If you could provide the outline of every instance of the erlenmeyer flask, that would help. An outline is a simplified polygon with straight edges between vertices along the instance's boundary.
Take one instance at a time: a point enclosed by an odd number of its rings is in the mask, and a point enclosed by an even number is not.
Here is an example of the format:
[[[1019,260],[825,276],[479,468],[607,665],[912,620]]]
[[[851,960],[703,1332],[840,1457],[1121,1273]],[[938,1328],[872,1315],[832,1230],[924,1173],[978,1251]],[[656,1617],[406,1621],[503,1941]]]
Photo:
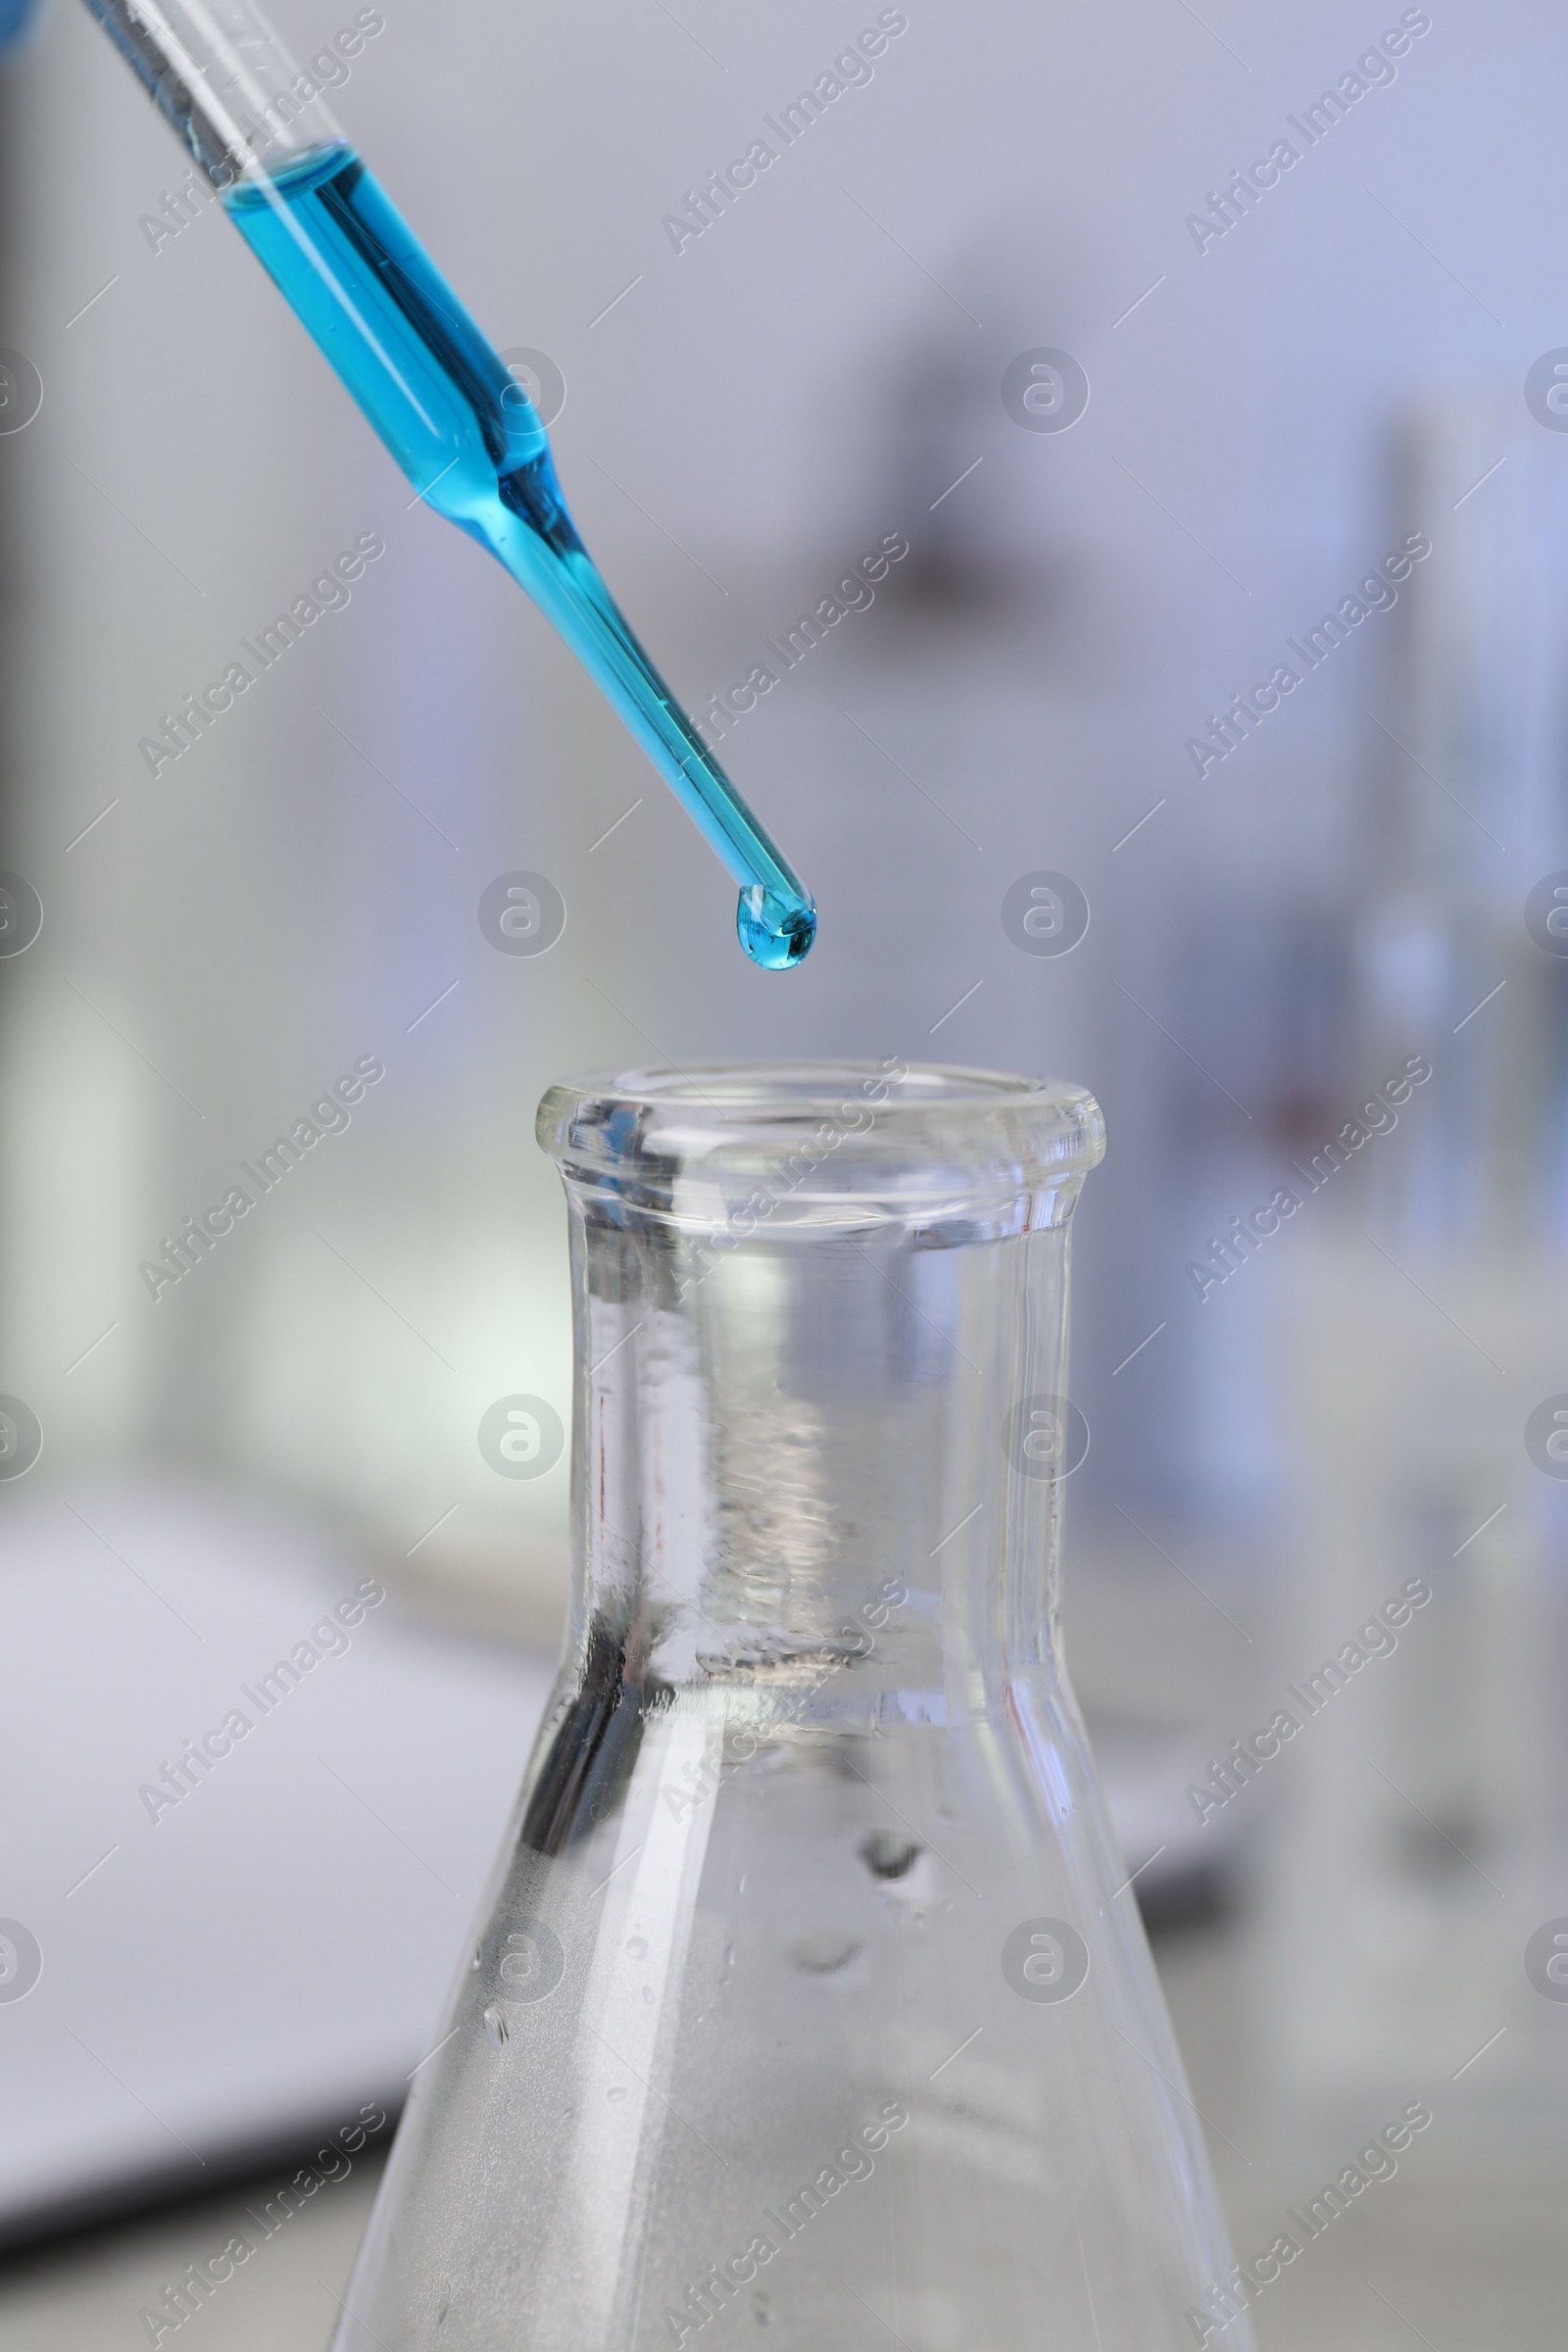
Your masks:
[[[442,2049],[419,2071],[335,2340],[339,2352],[1172,2352],[1203,2341],[1239,2302],[1180,2064],[1056,1645],[1054,1565],[1065,1482],[1085,1434],[1065,1396],[1066,1226],[1083,1178],[1103,1150],[1099,1107],[1076,1087],[901,1063],[641,1072],[552,1089],[538,1124],[567,1189],[577,1325],[572,1476],[576,1579],[564,1661]],[[1239,2309],[1222,2341],[1247,2352],[1250,2323]]]

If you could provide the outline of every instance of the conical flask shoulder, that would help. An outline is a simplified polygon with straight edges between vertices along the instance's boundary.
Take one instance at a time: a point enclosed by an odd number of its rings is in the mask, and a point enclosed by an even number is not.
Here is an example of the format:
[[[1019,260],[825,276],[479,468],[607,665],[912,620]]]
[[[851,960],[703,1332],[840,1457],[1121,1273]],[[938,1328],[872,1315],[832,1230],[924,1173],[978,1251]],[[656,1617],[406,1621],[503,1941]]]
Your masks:
[[[1044,2314],[1103,2347],[1172,2347],[1198,2340],[1186,2317],[1227,2274],[1228,2254],[1200,2193],[1206,2166],[1141,1931],[1074,1711],[1045,1670],[1009,1682],[995,1707],[957,1725],[912,1716],[845,1728],[809,1708],[780,1709],[763,1729],[717,1697],[638,1690],[600,1666],[596,1682],[567,1689],[536,1766],[501,1893],[459,1992],[452,2039],[422,2073],[398,2150],[400,2226],[388,2229],[376,2300],[364,2315],[389,2344],[662,2345],[767,2328],[771,2345],[845,2340],[846,2306],[868,2346],[891,2326],[906,2344],[1033,2346]]]

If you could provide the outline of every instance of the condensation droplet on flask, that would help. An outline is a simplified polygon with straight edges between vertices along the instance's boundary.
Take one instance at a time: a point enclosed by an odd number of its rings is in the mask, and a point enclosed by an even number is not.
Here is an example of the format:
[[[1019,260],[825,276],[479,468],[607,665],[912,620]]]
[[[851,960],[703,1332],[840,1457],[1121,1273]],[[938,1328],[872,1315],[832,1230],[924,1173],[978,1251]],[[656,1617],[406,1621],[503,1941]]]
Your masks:
[[[498,2053],[504,2050],[509,2038],[509,2026],[506,2016],[498,2005],[490,2004],[483,2012],[483,2026],[488,2038]]]
[[[753,2303],[754,2316],[758,2325],[770,2325],[775,2317],[770,2298],[765,2291],[760,2290],[754,2294]]]
[[[906,1876],[922,1850],[917,1841],[887,1830],[877,1830],[867,1836],[858,1847],[859,1854],[875,1877],[883,1881],[897,1881]]]
[[[635,1960],[640,1960],[646,1957],[649,1947],[646,1939],[639,1936],[635,1936],[629,1938],[625,1947],[628,1955]]]
[[[479,1971],[482,1963],[482,1943],[476,1942],[470,1963],[470,1967],[473,1972]]]
[[[841,1969],[857,1956],[861,1947],[858,1940],[838,1931],[824,1930],[802,1937],[790,1950],[790,1957],[797,1966],[812,1974],[831,1974]]]
[[[607,2091],[607,2099],[613,2104],[624,2100],[627,2095],[626,2085],[612,2085]]]
[[[656,1998],[654,1989],[650,1984],[645,1984],[642,1989],[644,2002],[649,2005],[653,2005]]]

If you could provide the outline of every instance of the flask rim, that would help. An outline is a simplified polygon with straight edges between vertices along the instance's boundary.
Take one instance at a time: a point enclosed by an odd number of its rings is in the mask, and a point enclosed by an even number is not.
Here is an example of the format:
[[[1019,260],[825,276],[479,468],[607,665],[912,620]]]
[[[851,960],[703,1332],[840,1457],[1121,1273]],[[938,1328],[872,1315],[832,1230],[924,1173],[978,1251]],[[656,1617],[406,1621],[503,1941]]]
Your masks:
[[[907,1063],[895,1054],[878,1061],[792,1060],[636,1067],[590,1074],[551,1086],[539,1105],[536,1136],[568,1183],[620,1190],[633,1183],[647,1206],[671,1205],[684,1178],[729,1187],[759,1178],[769,1163],[814,1154],[789,1188],[799,1206],[854,1195],[864,1211],[877,1194],[886,1202],[982,1196],[994,1201],[1048,1190],[1069,1194],[1104,1153],[1104,1128],[1100,1106],[1084,1088],[1062,1081],[961,1065]]]

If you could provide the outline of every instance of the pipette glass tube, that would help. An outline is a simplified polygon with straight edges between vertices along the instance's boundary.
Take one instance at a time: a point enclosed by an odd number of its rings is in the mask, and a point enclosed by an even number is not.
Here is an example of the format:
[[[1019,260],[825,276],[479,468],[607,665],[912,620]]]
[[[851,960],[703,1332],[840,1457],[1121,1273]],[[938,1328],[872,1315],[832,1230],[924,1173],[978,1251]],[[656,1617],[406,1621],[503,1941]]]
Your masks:
[[[815,936],[814,903],[736,791],[632,634],[576,531],[560,489],[544,426],[527,392],[479,330],[347,141],[323,100],[331,52],[302,73],[248,0],[85,0],[194,161],[220,192],[227,213],[422,498],[494,554],[564,637],[740,886],[736,928],[748,956],[768,969],[801,961]]]

